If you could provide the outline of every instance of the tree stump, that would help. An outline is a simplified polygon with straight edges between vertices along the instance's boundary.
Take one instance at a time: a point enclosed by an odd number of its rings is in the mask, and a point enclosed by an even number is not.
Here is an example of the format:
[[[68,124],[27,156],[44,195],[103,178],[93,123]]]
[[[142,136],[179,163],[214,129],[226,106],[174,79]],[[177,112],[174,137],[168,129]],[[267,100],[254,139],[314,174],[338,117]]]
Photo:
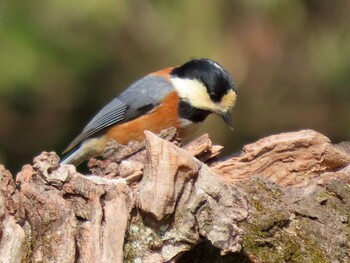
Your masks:
[[[212,145],[207,134],[180,148],[173,130],[169,130],[162,134],[168,141],[147,131],[145,142],[123,146],[111,141],[105,152],[105,160],[92,159],[89,163],[91,174],[82,175],[71,165],[60,165],[58,156],[53,152],[45,152],[35,158],[32,165],[25,165],[15,178],[0,164],[0,262],[209,262],[350,262],[350,213],[350,157],[348,144],[333,145],[328,138],[312,130],[284,133],[267,137],[245,146],[240,154],[236,154],[223,160],[217,157],[223,147]]]

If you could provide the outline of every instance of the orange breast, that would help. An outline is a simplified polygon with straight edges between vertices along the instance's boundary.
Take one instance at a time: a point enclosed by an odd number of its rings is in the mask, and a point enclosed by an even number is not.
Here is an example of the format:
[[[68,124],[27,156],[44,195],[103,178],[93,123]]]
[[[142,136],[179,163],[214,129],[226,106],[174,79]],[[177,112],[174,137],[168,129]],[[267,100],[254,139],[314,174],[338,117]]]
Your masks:
[[[173,92],[166,97],[161,105],[148,114],[125,123],[118,125],[113,126],[107,131],[106,136],[108,138],[112,138],[118,142],[122,144],[126,144],[130,141],[139,141],[144,139],[144,135],[143,131],[147,130],[151,131],[155,133],[159,133],[163,130],[167,128],[172,127],[179,128],[178,114],[178,110],[179,98],[176,92]]]

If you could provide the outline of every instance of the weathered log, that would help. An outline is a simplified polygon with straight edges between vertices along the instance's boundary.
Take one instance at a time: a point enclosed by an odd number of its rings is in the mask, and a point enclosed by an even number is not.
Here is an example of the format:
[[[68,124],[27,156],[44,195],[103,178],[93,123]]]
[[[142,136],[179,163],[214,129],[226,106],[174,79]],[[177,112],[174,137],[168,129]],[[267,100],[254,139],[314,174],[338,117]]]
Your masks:
[[[0,165],[0,262],[136,262],[350,262],[349,215],[350,207],[350,155],[343,146],[333,146],[325,136],[310,130],[273,135],[244,147],[242,153],[221,161],[213,158],[220,153],[221,147],[213,145],[206,134],[180,149],[173,129],[162,134],[174,144],[146,131],[145,143],[133,143],[128,146],[122,146],[111,141],[105,152],[106,160],[91,159],[89,163],[92,175],[81,175],[72,165],[59,165],[59,159],[55,153],[43,153],[34,159],[33,165],[25,165],[15,180],[4,167]]]

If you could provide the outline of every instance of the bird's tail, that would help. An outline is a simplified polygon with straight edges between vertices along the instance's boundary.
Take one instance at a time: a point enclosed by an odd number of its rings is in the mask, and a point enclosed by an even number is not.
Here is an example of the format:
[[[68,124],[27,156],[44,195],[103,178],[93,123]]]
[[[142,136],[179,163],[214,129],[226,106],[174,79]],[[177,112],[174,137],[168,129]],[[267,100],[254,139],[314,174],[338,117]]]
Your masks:
[[[81,151],[79,147],[77,147],[64,156],[60,163],[61,164],[72,164],[77,166],[77,165],[81,163],[80,158],[81,160]]]
[[[82,143],[74,148],[62,159],[61,164],[72,164],[76,166],[77,166],[84,161],[102,154],[106,144],[106,138],[102,136],[102,137],[88,139],[86,140]]]

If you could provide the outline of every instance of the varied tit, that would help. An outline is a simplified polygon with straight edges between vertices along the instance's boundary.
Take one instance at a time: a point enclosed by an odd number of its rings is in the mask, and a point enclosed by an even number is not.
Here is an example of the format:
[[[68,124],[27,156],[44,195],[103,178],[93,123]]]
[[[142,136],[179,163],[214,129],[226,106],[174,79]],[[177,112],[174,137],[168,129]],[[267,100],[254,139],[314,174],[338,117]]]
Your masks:
[[[189,132],[191,127],[204,121],[209,114],[215,113],[222,117],[225,122],[232,127],[231,110],[235,103],[237,93],[233,82],[228,72],[217,63],[209,59],[194,59],[178,67],[171,67],[149,74],[130,85],[126,90],[103,107],[66,149],[63,153],[68,153],[61,163],[78,165],[85,160],[102,154],[107,143],[110,138],[121,144],[126,144],[131,141],[140,141],[144,139],[144,129],[157,133],[169,127],[175,127],[182,138]]]

